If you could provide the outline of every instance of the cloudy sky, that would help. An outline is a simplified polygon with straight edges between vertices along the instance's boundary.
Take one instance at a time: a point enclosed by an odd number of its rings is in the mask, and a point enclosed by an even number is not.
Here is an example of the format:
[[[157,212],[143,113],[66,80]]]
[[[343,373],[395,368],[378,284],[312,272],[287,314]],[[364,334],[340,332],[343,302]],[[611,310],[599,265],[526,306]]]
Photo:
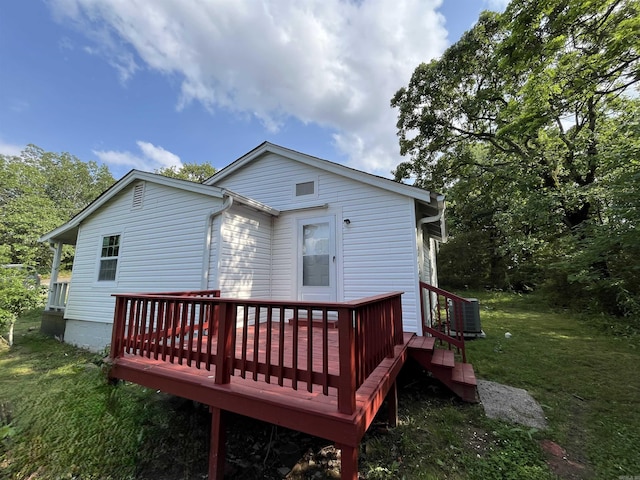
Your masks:
[[[385,176],[401,161],[395,127],[396,113],[388,104],[395,91],[407,83],[415,66],[438,56],[476,21],[482,9],[504,9],[505,0],[20,0],[0,2],[0,153],[17,154],[29,142],[50,151],[71,153],[82,159],[106,163],[117,178],[133,168],[151,171],[165,166],[209,162],[220,169],[266,140],[293,149]]]

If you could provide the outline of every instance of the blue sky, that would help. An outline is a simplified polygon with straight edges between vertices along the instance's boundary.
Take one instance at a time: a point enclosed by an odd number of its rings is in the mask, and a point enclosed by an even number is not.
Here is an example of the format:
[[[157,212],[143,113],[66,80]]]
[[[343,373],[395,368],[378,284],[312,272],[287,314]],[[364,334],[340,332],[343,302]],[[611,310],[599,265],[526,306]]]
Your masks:
[[[474,23],[482,9],[503,9],[507,0],[317,0],[301,1],[217,0],[8,0],[0,3],[0,154],[17,155],[26,144],[33,143],[49,151],[68,152],[86,161],[93,160],[107,164],[117,179],[132,168],[152,171],[163,166],[208,162],[220,169],[265,140],[386,177],[401,160],[395,130],[396,113],[388,105],[395,91],[407,83],[416,65],[436,57]]]

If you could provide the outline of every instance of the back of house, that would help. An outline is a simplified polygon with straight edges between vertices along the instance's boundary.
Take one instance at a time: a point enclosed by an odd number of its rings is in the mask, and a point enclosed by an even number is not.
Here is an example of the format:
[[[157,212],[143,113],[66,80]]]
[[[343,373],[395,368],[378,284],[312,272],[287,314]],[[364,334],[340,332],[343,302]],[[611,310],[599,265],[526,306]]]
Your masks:
[[[223,297],[252,298],[322,302],[346,301],[391,291],[402,291],[404,330],[420,333],[418,280],[436,284],[435,245],[444,238],[443,197],[265,142],[200,185],[133,170],[74,219],[41,238],[60,250],[65,243],[76,245],[74,265],[66,303],[51,307],[64,317],[64,340],[93,350],[100,350],[110,342],[114,303],[111,293],[220,289]],[[53,283],[58,265],[54,259]]]

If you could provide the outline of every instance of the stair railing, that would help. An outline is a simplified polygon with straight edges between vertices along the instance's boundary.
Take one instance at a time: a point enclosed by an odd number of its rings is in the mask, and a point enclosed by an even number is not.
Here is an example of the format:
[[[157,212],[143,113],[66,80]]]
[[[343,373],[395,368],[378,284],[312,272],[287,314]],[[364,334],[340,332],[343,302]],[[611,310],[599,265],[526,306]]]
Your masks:
[[[420,281],[420,289],[422,328],[423,335],[436,337],[442,344],[446,343],[449,349],[456,348],[462,359],[466,364],[466,357],[464,331],[463,304],[472,302],[464,298],[426,283]]]

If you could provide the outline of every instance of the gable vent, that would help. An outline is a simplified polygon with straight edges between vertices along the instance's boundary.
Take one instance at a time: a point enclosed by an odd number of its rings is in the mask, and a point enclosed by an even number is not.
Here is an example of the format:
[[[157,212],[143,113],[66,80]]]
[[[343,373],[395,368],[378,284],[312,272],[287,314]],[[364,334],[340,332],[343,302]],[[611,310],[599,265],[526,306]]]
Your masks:
[[[143,204],[144,190],[144,182],[140,182],[134,186],[132,208],[141,208]]]

